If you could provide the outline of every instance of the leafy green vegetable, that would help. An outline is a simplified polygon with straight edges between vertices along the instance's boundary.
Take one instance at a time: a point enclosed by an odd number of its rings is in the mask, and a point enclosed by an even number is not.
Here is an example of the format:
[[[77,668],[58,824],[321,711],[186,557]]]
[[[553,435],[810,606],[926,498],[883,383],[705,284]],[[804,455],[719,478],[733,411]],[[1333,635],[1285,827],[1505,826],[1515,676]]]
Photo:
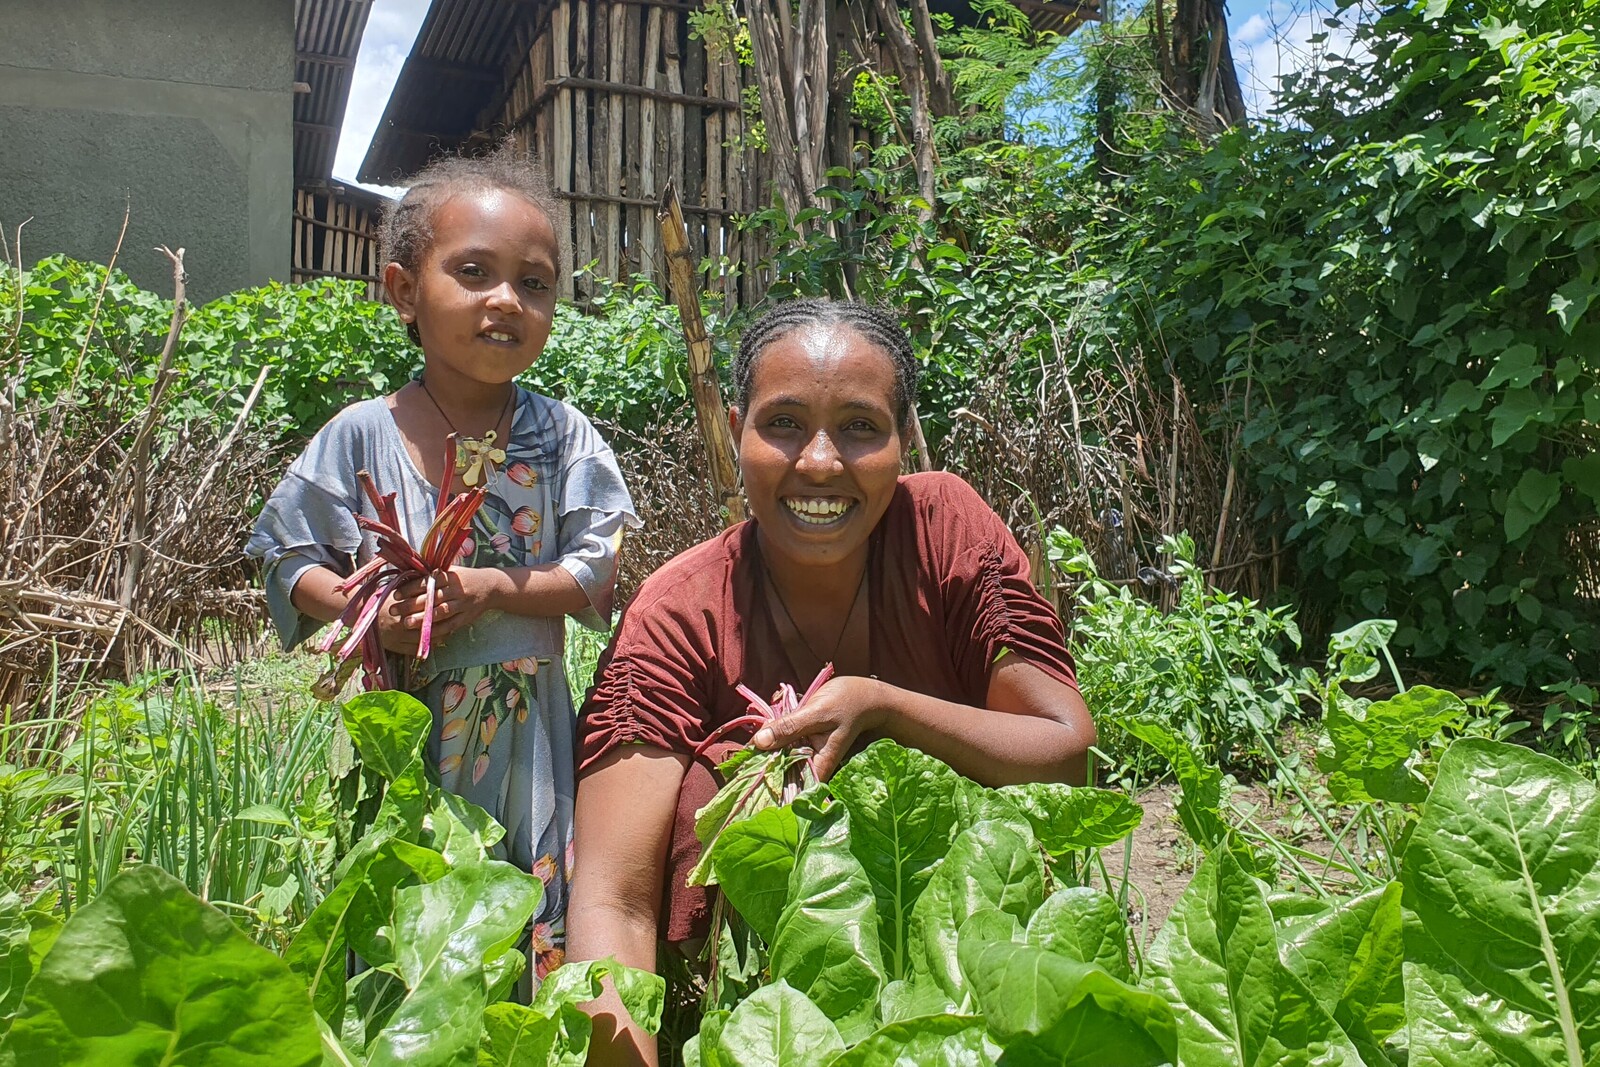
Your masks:
[[[1309,920],[1280,931],[1281,948],[1285,966],[1296,975],[1352,1040],[1368,1064],[1383,1064],[1382,1041],[1405,1026],[1402,968],[1404,951],[1400,884],[1391,883],[1340,903]]]
[[[789,897],[779,917],[770,952],[771,974],[799,995],[810,998],[817,1009],[856,1039],[875,1027],[878,996],[887,979],[879,943],[880,927],[876,900],[862,865],[850,848],[850,822],[844,806],[835,803],[825,810],[810,809],[801,821],[798,856],[790,880]]]
[[[1429,786],[1409,765],[1424,743],[1448,726],[1461,722],[1467,711],[1465,703],[1455,694],[1425,686],[1415,686],[1389,699],[1369,704],[1360,718],[1347,709],[1348,700],[1332,700],[1326,709],[1324,721],[1334,752],[1318,760],[1318,768],[1329,774],[1328,787],[1336,800],[1350,804],[1376,800],[1416,804],[1426,798]]]
[[[1403,858],[1404,904],[1417,918],[1405,931],[1405,979],[1413,1065],[1501,1063],[1590,1067],[1600,1055],[1600,811],[1595,786],[1558,761],[1506,744],[1470,739],[1455,742],[1441,760],[1438,778]]]
[[[1019,923],[1025,923],[1044,899],[1044,877],[1034,841],[1006,824],[988,820],[960,833],[913,910],[911,953],[913,975],[930,977],[955,1004],[964,1003],[968,989],[958,962],[958,932],[969,917],[985,910],[997,910],[1010,915]]]
[[[1300,979],[1282,963],[1274,923],[1260,883],[1247,873],[1230,848],[1214,851],[1201,866],[1154,942],[1147,960],[1147,983],[1169,1003],[1176,1016],[1181,1062],[1198,1067],[1283,1065],[1287,1067],[1356,1067],[1362,1062],[1353,1044]]]
[[[723,1067],[768,1067],[781,1062],[787,1067],[824,1067],[845,1047],[835,1026],[809,999],[780,978],[739,1003],[724,1024],[717,1041],[717,1062]]]
[[[321,1039],[304,986],[275,955],[248,940],[223,913],[197,900],[178,880],[150,865],[124,871],[107,884],[100,897],[70,917],[32,982],[2,1050],[20,1067],[78,1064],[130,1065],[182,1064],[197,1067],[310,1067],[322,1061]]]
[[[1124,838],[1139,826],[1143,818],[1143,809],[1123,792],[1087,787],[1073,787],[1057,783],[1034,783],[1029,785],[1004,787],[1000,792],[1014,800],[1026,815],[1041,846],[1054,858],[1074,851],[1104,848]]]
[[[832,1061],[829,1067],[988,1067],[998,1062],[999,1049],[988,1037],[983,1019],[975,1016],[938,1014],[889,1023]]]
[[[1028,922],[1026,933],[1028,942],[1074,960],[1099,966],[1114,978],[1131,983],[1134,977],[1130,966],[1126,923],[1121,909],[1112,897],[1088,887],[1068,887],[1059,890],[1043,902]]]
[[[720,837],[714,865],[718,883],[729,901],[761,937],[770,943],[775,937],[778,920],[788,893],[789,882],[799,845],[799,829],[791,807],[765,809],[727,828]]]
[[[959,960],[992,1035],[1003,1045],[1007,1064],[1087,1065],[1113,1063],[1130,1067],[1153,1067],[1175,1061],[1177,1048],[1172,1009],[1158,996],[1118,981],[1097,966],[1082,963],[1039,946],[1008,941],[984,941],[963,931]]]
[[[958,778],[947,766],[917,751],[886,741],[875,742],[840,768],[829,784],[831,792],[850,813],[849,847],[860,862],[876,896],[884,963],[890,978],[904,978],[911,972],[908,942],[911,935],[913,909],[938,862],[948,853],[958,817],[954,801]]]

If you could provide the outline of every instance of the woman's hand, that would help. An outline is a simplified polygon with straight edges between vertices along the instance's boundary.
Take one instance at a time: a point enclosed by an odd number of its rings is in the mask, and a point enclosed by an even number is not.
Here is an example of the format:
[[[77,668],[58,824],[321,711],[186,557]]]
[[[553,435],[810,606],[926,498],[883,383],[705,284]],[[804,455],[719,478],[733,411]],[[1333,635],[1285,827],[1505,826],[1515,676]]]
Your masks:
[[[808,745],[814,752],[813,766],[819,780],[827,780],[848,756],[857,739],[864,733],[880,731],[889,718],[897,689],[875,679],[857,676],[840,676],[829,680],[797,711],[771,721],[756,732],[753,743],[757,749],[766,750],[800,744]]]

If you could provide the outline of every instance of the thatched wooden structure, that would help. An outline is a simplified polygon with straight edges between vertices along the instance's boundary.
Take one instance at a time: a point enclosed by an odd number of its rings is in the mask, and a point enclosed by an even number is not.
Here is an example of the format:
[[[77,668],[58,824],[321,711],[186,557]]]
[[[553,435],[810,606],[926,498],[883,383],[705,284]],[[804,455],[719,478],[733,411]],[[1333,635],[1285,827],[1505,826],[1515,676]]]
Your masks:
[[[299,282],[326,276],[364,280],[370,296],[378,297],[376,222],[383,197],[356,187],[345,187],[331,181],[335,152],[349,97],[355,63],[373,0],[296,0],[296,76],[294,111],[294,151],[295,197],[291,247],[291,281]]]
[[[751,102],[759,96],[752,67],[739,65],[727,49],[692,32],[691,17],[705,6],[692,0],[434,0],[357,177],[378,184],[400,183],[437,153],[489,143],[511,132],[546,163],[556,194],[572,205],[567,237],[572,265],[596,264],[595,274],[623,282],[637,273],[664,274],[654,215],[659,196],[669,179],[679,189],[694,256],[726,257],[731,269],[712,272],[713,283],[730,303],[754,303],[768,285],[759,268],[768,251],[734,220],[771,204],[772,157],[755,146]],[[1014,0],[1043,28],[1065,34],[1098,14],[1098,0]],[[876,41],[878,13],[871,3],[847,3],[837,8],[860,41]],[[850,129],[848,102],[829,108],[834,157],[847,159],[860,131]],[[587,294],[568,270],[560,296],[582,300]],[[932,4],[971,17],[965,0]]]

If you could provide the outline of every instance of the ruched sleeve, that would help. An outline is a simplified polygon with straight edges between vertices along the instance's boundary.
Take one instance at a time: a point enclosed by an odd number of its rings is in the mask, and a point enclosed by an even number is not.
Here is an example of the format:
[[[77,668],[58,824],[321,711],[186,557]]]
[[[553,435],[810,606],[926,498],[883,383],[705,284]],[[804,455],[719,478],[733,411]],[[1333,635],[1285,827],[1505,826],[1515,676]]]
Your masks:
[[[707,736],[712,701],[706,687],[714,675],[707,617],[681,599],[654,596],[648,581],[625,611],[613,641],[600,660],[580,728],[578,759],[580,775],[618,746],[637,744],[688,754]]]
[[[1060,681],[1077,689],[1075,670],[1057,611],[1033,588],[1027,557],[1002,520],[964,481],[945,475],[924,514],[936,563],[945,611],[946,640],[956,671],[973,693],[985,693],[991,668],[1003,655],[1015,654]]]

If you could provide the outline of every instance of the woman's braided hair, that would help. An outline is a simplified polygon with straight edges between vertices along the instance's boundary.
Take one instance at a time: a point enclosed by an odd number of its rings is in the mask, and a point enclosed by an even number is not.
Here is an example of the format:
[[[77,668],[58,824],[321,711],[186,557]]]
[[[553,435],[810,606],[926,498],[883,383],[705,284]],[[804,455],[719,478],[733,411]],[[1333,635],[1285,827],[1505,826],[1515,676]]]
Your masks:
[[[404,195],[385,212],[380,231],[381,260],[385,263],[392,261],[411,271],[417,268],[434,237],[433,225],[437,209],[455,196],[501,190],[520,196],[546,216],[557,236],[556,262],[558,277],[564,260],[565,212],[537,161],[509,138],[488,153],[477,156],[445,155],[434,159],[415,176]],[[419,341],[415,323],[407,325],[414,341]]]
[[[897,421],[902,430],[909,424],[921,374],[921,366],[913,351],[910,338],[896,315],[882,308],[862,303],[813,298],[787,301],[774,306],[762,315],[743,335],[732,368],[735,405],[742,411],[748,411],[755,364],[763,351],[774,342],[795,332],[816,327],[846,326],[888,355],[893,364],[895,376],[894,408]]]

